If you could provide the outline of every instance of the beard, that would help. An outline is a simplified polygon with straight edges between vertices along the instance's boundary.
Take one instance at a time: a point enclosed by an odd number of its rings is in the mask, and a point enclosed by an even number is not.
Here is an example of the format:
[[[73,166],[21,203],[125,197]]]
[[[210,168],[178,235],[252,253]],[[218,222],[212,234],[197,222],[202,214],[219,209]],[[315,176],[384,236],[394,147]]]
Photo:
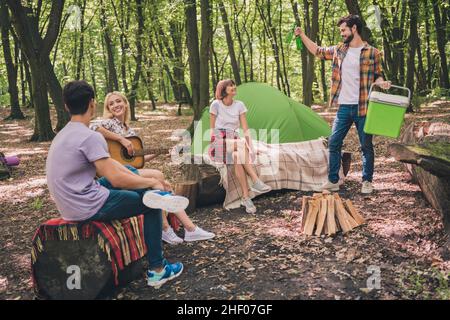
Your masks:
[[[349,35],[346,39],[345,37],[344,42],[346,44],[348,44],[354,39],[354,35],[353,34]]]

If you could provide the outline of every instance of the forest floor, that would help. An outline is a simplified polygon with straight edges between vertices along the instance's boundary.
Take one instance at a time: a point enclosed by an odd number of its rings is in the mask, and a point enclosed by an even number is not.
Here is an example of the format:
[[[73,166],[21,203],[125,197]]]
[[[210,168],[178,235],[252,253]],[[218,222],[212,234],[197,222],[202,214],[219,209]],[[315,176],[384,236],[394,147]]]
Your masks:
[[[344,235],[339,234],[332,238],[306,237],[300,234],[301,204],[302,196],[312,194],[298,191],[279,191],[258,197],[254,202],[259,212],[252,216],[239,209],[227,212],[219,205],[197,209],[190,217],[202,227],[216,233],[216,238],[209,241],[182,244],[175,246],[164,244],[165,256],[172,261],[182,261],[186,269],[179,278],[157,290],[147,287],[143,277],[116,291],[110,298],[115,299],[450,299],[449,277],[450,273],[450,249],[445,245],[448,239],[444,231],[441,216],[427,203],[418,185],[414,184],[402,165],[394,160],[386,151],[391,139],[375,137],[376,158],[375,191],[370,197],[360,195],[361,175],[361,160],[356,132],[353,127],[345,141],[344,149],[353,152],[352,168],[340,193],[343,198],[351,199],[368,223]],[[49,196],[45,178],[45,161],[50,143],[30,143],[29,139],[32,133],[32,118],[20,121],[0,121],[0,151],[8,155],[19,154],[22,163],[14,171],[11,180],[0,181],[0,299],[33,299],[30,265],[31,238],[39,224],[59,214]],[[192,118],[188,109],[182,109],[187,115],[177,116],[175,105],[163,105],[153,112],[144,104],[138,113],[139,121],[132,123],[148,147],[174,146],[177,142],[172,136],[173,130],[187,128]],[[407,116],[407,122],[437,118],[450,119],[450,101],[437,101],[423,106],[419,112]],[[159,156],[149,166],[162,170],[168,179],[175,182],[180,175],[178,166],[170,164],[170,156]],[[380,269],[381,289],[366,290],[371,270]],[[324,118],[331,123],[336,113],[317,109]],[[0,119],[6,118],[8,111],[0,107]]]

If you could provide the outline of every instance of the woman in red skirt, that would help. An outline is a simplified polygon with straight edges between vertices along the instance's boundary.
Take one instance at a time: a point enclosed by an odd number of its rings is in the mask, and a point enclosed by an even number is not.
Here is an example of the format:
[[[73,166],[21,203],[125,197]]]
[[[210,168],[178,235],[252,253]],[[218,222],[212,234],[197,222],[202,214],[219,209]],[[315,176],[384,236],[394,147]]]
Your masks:
[[[214,162],[233,166],[242,191],[241,205],[245,207],[247,213],[256,213],[256,208],[249,196],[249,187],[247,181],[247,175],[250,177],[253,183],[250,187],[251,190],[258,193],[264,193],[270,191],[271,187],[263,183],[259,178],[251,163],[254,158],[254,154],[246,116],[247,110],[243,102],[234,99],[236,92],[236,86],[234,80],[222,80],[217,85],[215,98],[210,107],[210,115],[211,143],[209,153],[210,157]],[[245,139],[240,139],[238,132],[239,128],[243,128]]]

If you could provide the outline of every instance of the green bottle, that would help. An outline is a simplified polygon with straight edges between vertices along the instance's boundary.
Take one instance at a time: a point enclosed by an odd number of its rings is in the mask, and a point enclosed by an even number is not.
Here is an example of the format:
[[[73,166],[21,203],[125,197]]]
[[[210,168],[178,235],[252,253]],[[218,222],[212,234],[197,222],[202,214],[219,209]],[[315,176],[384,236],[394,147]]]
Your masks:
[[[296,38],[296,42],[297,50],[302,51],[303,51],[304,45],[303,47],[303,43],[300,36],[297,36]]]

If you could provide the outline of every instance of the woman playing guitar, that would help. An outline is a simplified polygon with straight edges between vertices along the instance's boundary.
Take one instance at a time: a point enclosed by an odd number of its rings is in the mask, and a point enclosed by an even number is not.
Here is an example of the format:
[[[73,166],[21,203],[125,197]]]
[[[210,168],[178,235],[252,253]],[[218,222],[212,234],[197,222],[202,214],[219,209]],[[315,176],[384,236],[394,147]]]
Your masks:
[[[123,145],[127,150],[130,156],[134,154],[133,144],[126,138],[137,135],[129,126],[130,109],[128,99],[121,92],[110,92],[105,98],[103,120],[98,124],[91,125],[91,129],[99,132],[108,140],[116,141]],[[185,211],[174,213],[185,228],[185,236],[184,241],[194,241],[212,239],[215,235],[195,225],[187,215]],[[183,242],[183,239],[177,236],[168,223],[166,215],[163,215],[163,231],[162,238],[166,243],[175,244]],[[158,179],[172,190],[170,186],[165,180],[162,172],[154,169],[136,169],[131,166],[126,167],[140,176]],[[153,159],[156,155],[145,155],[145,162]]]

